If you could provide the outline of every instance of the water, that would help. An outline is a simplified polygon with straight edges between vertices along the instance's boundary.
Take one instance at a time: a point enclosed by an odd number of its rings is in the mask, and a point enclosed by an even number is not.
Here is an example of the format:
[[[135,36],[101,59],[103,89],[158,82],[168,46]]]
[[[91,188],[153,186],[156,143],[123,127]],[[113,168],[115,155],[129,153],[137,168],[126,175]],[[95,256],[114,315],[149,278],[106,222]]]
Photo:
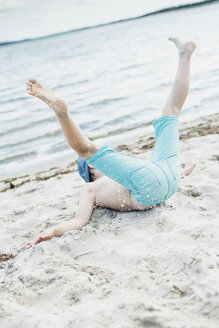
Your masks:
[[[171,87],[177,64],[177,52],[173,44],[167,41],[168,35],[178,35],[194,39],[198,44],[198,48],[193,58],[190,93],[181,116],[182,121],[193,119],[218,111],[219,68],[218,56],[219,52],[218,39],[219,25],[218,21],[219,11],[219,2],[208,5],[174,11],[116,24],[64,34],[57,36],[4,46],[0,46],[0,158],[1,178],[15,175],[26,167],[49,162],[56,163],[56,158],[62,158],[71,153],[53,111],[43,103],[27,94],[25,88],[25,84],[29,77],[35,77],[47,83],[62,97],[68,102],[71,115],[89,138],[105,137],[104,142],[107,142],[109,135],[116,135],[117,141],[125,131],[142,126],[159,117],[159,113]]]
[[[86,27],[88,27],[138,16],[165,8],[191,3],[196,3],[205,0],[154,0],[152,1],[140,0],[126,0],[42,0],[0,0],[0,42],[9,41],[20,40],[39,37]]]

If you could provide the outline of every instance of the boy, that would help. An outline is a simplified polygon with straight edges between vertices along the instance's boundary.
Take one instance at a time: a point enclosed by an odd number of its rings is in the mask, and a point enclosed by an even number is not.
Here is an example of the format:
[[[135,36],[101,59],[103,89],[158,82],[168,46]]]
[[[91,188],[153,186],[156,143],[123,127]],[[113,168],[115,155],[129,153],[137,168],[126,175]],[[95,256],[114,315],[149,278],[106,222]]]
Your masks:
[[[178,49],[179,55],[179,60],[177,72],[171,92],[162,110],[161,117],[152,122],[155,129],[155,145],[151,160],[147,162],[123,155],[116,152],[107,145],[100,147],[83,135],[82,131],[73,121],[68,113],[68,108],[67,104],[53,93],[51,89],[45,87],[35,79],[30,79],[26,86],[29,94],[40,99],[53,108],[69,144],[78,154],[83,160],[79,159],[79,169],[87,182],[90,181],[89,171],[93,181],[84,185],[81,193],[79,205],[74,219],[41,232],[29,247],[52,238],[60,236],[67,231],[80,229],[88,223],[95,205],[123,211],[140,210],[145,210],[164,201],[173,195],[178,189],[180,182],[179,147],[178,122],[178,117],[189,90],[190,64],[191,56],[196,47],[195,43],[191,41],[185,41],[178,38],[168,38],[175,44]],[[193,164],[183,172],[186,175],[190,174],[196,165]]]

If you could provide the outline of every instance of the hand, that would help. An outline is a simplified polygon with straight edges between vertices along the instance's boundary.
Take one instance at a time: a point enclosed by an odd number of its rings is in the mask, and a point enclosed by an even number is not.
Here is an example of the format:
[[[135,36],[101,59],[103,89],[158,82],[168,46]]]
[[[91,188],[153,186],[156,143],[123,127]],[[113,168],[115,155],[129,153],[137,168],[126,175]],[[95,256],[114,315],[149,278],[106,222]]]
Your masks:
[[[55,235],[55,230],[52,226],[52,228],[47,229],[41,232],[35,239],[27,248],[33,247],[32,246],[44,241],[46,241],[52,239]]]

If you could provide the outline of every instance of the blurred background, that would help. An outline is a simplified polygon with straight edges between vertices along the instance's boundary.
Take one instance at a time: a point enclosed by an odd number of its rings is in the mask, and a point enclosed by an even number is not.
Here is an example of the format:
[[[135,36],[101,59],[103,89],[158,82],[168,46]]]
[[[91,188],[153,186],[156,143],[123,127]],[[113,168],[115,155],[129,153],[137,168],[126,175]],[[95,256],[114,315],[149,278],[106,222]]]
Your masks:
[[[167,40],[169,36],[178,36],[195,40],[198,46],[197,50],[193,56],[190,92],[179,121],[191,121],[218,111],[219,67],[219,48],[218,44],[219,26],[219,1],[156,0],[152,1],[134,0],[12,0],[0,0],[0,179],[16,176],[72,161],[76,156],[66,142],[53,111],[43,103],[27,94],[25,85],[29,77],[34,77],[51,86],[57,94],[67,101],[71,115],[83,130],[86,135],[100,143],[109,143],[113,145],[126,142],[137,135],[142,135],[152,130],[151,121],[159,117],[163,105],[171,88],[178,60],[177,51],[172,43]]]

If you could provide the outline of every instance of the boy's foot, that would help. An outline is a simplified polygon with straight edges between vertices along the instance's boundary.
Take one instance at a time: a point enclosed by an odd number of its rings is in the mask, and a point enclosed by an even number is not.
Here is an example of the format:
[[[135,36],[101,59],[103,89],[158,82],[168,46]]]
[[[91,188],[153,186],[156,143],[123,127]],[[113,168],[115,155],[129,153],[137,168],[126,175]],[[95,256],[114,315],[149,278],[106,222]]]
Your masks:
[[[183,54],[191,56],[191,55],[196,48],[196,43],[192,41],[187,41],[177,37],[169,37],[168,40],[173,41],[176,46],[178,49],[180,54],[183,55]]]
[[[54,109],[55,113],[58,115],[62,115],[67,113],[68,109],[68,107],[65,101],[61,99],[53,93],[53,92],[49,87],[38,82],[38,80],[31,78],[27,84],[26,83],[26,88],[29,94],[36,97],[40,99],[50,106],[50,107]]]
[[[195,168],[197,164],[196,163],[195,161],[191,160],[190,161],[186,163],[185,168],[182,170],[181,175],[183,176],[187,176],[191,174]]]

